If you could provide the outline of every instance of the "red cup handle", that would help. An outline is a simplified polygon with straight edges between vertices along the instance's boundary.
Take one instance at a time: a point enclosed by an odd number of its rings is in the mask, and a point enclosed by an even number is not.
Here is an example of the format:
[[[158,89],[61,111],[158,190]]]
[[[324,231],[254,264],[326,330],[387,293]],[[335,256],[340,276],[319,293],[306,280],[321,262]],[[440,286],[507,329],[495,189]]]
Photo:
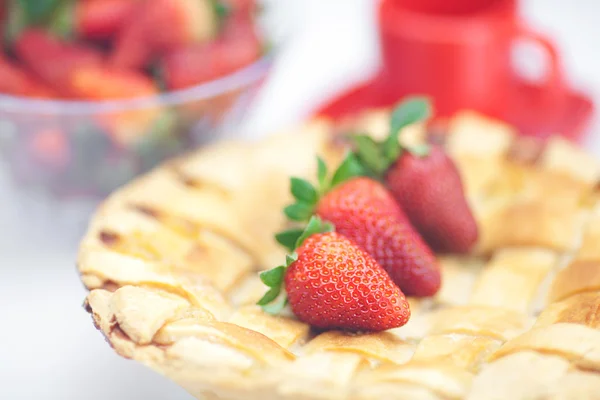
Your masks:
[[[548,64],[546,67],[546,78],[543,85],[544,89],[544,96],[551,101],[560,98],[563,88],[563,76],[562,67],[557,49],[552,41],[541,34],[534,31],[529,28],[521,26],[518,31],[517,38],[525,41],[534,43],[545,51],[548,57]]]

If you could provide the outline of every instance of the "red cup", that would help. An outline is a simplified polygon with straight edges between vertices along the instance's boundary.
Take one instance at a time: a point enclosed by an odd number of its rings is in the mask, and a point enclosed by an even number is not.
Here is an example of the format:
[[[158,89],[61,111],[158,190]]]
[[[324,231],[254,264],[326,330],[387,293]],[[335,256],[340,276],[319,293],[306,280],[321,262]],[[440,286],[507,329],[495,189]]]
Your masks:
[[[513,0],[496,0],[493,6],[483,8],[471,13],[433,13],[413,10],[408,3],[433,5],[454,2],[447,0],[383,0],[380,10],[381,38],[383,57],[385,90],[399,97],[415,94],[429,95],[434,101],[437,115],[449,116],[460,110],[471,109],[500,118],[505,117],[508,105],[515,90],[516,73],[512,60],[512,49],[517,41],[530,42],[545,50],[547,62],[543,94],[541,98],[549,109],[556,107],[563,98],[564,88],[560,62],[556,49],[550,40],[524,26],[517,17]],[[457,0],[457,4],[481,3],[485,0]]]
[[[504,0],[394,0],[396,6],[406,8],[412,11],[435,14],[455,14],[453,15],[487,12],[496,12],[502,10],[513,13],[516,9],[516,0],[512,0],[508,1]]]

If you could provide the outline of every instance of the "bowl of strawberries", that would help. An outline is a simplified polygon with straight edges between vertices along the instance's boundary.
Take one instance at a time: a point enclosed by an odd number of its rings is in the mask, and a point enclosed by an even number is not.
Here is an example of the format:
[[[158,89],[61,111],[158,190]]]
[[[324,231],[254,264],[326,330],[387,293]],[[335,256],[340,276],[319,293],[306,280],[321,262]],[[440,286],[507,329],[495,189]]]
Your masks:
[[[0,58],[0,150],[12,177],[21,186],[41,188],[45,192],[61,196],[102,196],[162,161],[211,140],[240,122],[249,103],[267,74],[272,58],[257,23],[257,7],[254,0],[21,0],[9,2],[1,12],[5,39]]]

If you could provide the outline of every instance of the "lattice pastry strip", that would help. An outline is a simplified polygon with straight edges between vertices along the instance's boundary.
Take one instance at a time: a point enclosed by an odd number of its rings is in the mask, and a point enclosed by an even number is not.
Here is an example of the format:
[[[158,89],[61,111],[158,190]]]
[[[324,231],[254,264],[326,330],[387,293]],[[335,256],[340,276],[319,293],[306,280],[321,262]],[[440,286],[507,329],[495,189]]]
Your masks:
[[[538,288],[543,279],[557,264],[558,258],[554,252],[542,249],[522,248],[510,248],[496,252],[490,262],[482,272],[478,279],[470,301],[473,304],[508,308],[525,314],[529,313],[531,303],[535,296]]]
[[[470,387],[473,376],[471,373],[450,363],[437,362],[433,363],[429,362],[424,362],[412,361],[403,365],[384,364],[372,370],[364,370],[358,377],[356,382],[360,387],[377,386],[385,383],[404,384],[408,384],[423,387],[445,399],[459,399],[464,398]]]
[[[557,323],[571,323],[584,325],[593,329],[600,330],[600,292],[587,292],[576,294],[562,301],[554,303],[547,307],[539,316],[536,321],[535,326],[540,327],[546,326]]]
[[[240,223],[239,217],[231,208],[231,193],[225,193],[220,190],[212,190],[208,188],[200,190],[187,186],[182,177],[169,169],[160,169],[153,172],[142,181],[136,182],[130,187],[126,187],[115,196],[107,205],[108,210],[117,203],[120,208],[125,207],[138,208],[153,216],[162,223],[181,233],[187,231],[191,236],[200,229],[209,229],[231,240],[241,247],[250,251],[254,251],[255,245],[252,238]],[[258,258],[259,254],[253,254]]]
[[[446,144],[447,151],[453,156],[460,170],[466,189],[467,195],[471,198],[477,198],[483,195],[488,188],[502,173],[503,162],[509,151],[516,132],[513,128],[469,112],[465,112],[458,115],[451,121]]]
[[[600,331],[589,328],[583,325],[566,323],[558,323],[543,327],[536,327],[525,333],[507,342],[495,353],[491,356],[490,361],[494,360],[513,353],[526,350],[531,350],[540,352],[546,354],[553,354],[558,355],[570,361],[575,365],[581,368],[600,371]]]
[[[485,362],[487,357],[501,346],[502,340],[483,336],[478,336],[458,334],[436,334],[427,336],[418,344],[413,359],[415,361],[431,364],[444,363],[450,363],[471,372],[477,372],[481,364]]]
[[[600,165],[595,157],[582,151],[576,147],[570,142],[563,138],[554,135],[549,141],[542,155],[540,162],[542,168],[561,174],[568,175],[591,187],[595,185],[600,177]]]
[[[446,305],[464,305],[468,304],[477,277],[485,264],[484,259],[472,257],[440,256],[439,261],[442,273],[442,280],[444,283],[436,296],[436,302]]]
[[[549,295],[549,302],[558,301],[575,294],[587,291],[595,291],[600,290],[600,260],[592,261],[576,261],[572,262],[565,268],[558,272],[552,284]]]
[[[256,331],[268,337],[283,347],[288,349],[296,343],[300,343],[305,341],[309,333],[309,326],[290,317],[278,316],[272,316],[263,312],[258,306],[253,305],[240,308],[232,315],[228,322]]]
[[[385,363],[403,364],[410,360],[414,352],[414,346],[398,337],[392,333],[386,332],[363,334],[352,334],[335,331],[320,334],[314,338],[304,347],[304,354],[313,354],[325,351],[330,352],[352,353],[360,356],[370,361],[374,365]]]
[[[480,252],[488,253],[500,248],[518,246],[543,247],[563,252],[575,250],[579,243],[579,238],[588,213],[586,211],[575,208],[566,208],[554,203],[536,199],[527,199],[511,200],[500,198],[474,204],[474,213],[482,232],[481,240],[478,247]]]
[[[600,374],[573,370],[573,366],[588,371],[599,371],[600,365],[600,292],[588,292],[574,295],[560,302],[552,304],[541,313],[536,322],[533,329],[507,342],[489,358],[490,362],[476,378],[469,399],[484,399],[509,398],[514,399],[541,398],[574,399],[596,398],[600,393]]]
[[[600,260],[600,246],[598,245],[600,242],[600,202],[597,202],[593,208],[591,215],[585,226],[582,237],[582,243],[575,256],[575,261],[596,261]]]
[[[255,264],[250,256],[230,241],[208,230],[199,230],[192,235],[183,235],[172,229],[168,229],[156,219],[139,212],[133,212],[129,209],[117,210],[95,227],[98,233],[96,246],[105,246],[116,252],[151,262],[159,262],[169,267],[173,273],[196,275],[209,279],[217,289],[227,292],[235,284],[252,270]]]
[[[523,351],[508,355],[486,366],[473,380],[471,390],[466,398],[470,400],[491,400],[506,399],[516,400],[539,399],[598,399],[597,394],[600,389],[600,378],[599,374],[580,372],[572,369],[568,361],[558,356],[541,354],[531,351]],[[575,387],[574,383],[580,383],[581,387]]]
[[[483,336],[493,338],[500,340],[508,340],[527,330],[531,322],[529,318],[523,314],[509,309],[496,307],[468,305],[469,306],[459,306],[444,308],[440,310],[430,313],[431,328],[429,334],[462,334],[476,336]]]

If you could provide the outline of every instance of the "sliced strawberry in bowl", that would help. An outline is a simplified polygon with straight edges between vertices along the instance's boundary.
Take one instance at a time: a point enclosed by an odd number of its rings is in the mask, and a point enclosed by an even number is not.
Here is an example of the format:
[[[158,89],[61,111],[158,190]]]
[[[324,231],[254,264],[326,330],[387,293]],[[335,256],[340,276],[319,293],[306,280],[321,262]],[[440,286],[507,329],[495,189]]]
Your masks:
[[[218,23],[214,8],[209,0],[154,0],[150,2],[144,2],[139,5],[135,16],[121,32],[116,41],[114,50],[110,58],[111,65],[121,68],[130,69],[142,68],[148,65],[152,58],[179,47],[194,44],[205,43],[216,36]]]
[[[193,43],[205,43],[216,37],[218,26],[218,19],[211,1],[207,0],[153,0],[154,5],[148,7],[152,14],[150,18],[149,24],[153,29],[153,34],[149,37],[154,48],[159,52],[171,49],[178,46]]]
[[[70,92],[74,93],[77,98],[89,100],[98,100],[102,101],[118,99],[129,99],[131,98],[153,96],[159,92],[152,80],[143,74],[132,71],[126,71],[108,68],[103,66],[92,66],[90,67],[83,67],[73,71],[69,78],[68,88]]]
[[[250,12],[256,9],[256,0],[217,0],[218,5],[225,7],[230,12],[236,14],[245,13]]]
[[[218,59],[220,68],[224,73],[229,73],[248,65],[260,58],[263,50],[260,38],[254,26],[250,17],[242,15],[238,16],[234,16],[228,19],[224,28],[221,39],[216,42]]]
[[[132,71],[124,71],[102,67],[80,68],[72,74],[69,88],[72,93],[81,99],[101,101],[131,99],[136,98],[149,98],[156,95],[158,91],[152,80],[140,73]],[[151,124],[157,119],[163,110],[158,103],[154,106],[148,106],[129,110],[125,109],[98,115],[98,123],[107,130],[114,141],[122,146],[134,143],[147,133]]]
[[[4,58],[0,58],[0,93],[33,98],[46,99],[56,97],[56,93],[17,63],[8,60]]]
[[[14,49],[17,56],[23,63],[30,70],[46,83],[65,95],[71,95],[65,90],[68,86],[71,73],[80,68],[102,65],[103,59],[102,53],[90,46],[63,41],[44,31],[31,29],[21,34],[14,44]]]
[[[132,16],[136,9],[137,5],[142,0],[87,0],[76,2],[75,19],[76,30],[78,34],[86,38],[93,39],[103,39],[110,38],[118,34]]]
[[[193,44],[176,48],[165,54],[163,58],[162,68],[167,87],[171,89],[179,89],[189,87],[216,79],[232,73],[257,61],[262,56],[262,49],[260,40],[253,26],[243,25],[248,22],[232,22],[225,30],[221,38],[208,44]]]
[[[172,90],[187,88],[192,86],[210,81],[217,78],[222,75],[215,55],[216,53],[214,44],[206,45],[191,45],[182,47],[174,50],[165,55],[162,64],[163,77],[167,87]]]

